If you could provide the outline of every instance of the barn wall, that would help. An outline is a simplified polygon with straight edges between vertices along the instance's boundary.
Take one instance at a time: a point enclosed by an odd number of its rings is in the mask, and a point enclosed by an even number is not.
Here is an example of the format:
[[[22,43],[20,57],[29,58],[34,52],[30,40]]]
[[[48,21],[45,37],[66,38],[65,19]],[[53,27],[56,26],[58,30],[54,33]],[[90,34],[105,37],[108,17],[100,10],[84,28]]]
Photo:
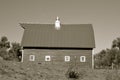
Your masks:
[[[92,68],[92,50],[52,50],[46,49],[48,50],[44,49],[24,49],[24,53],[23,57],[24,55],[23,62],[29,63],[29,62],[38,64],[42,64],[47,65],[47,64],[58,65],[56,64],[60,65],[64,64],[65,65],[72,65],[70,64],[76,65],[83,68],[83,67],[86,68],[84,67],[91,68]],[[45,57],[46,55],[50,55],[51,56],[51,60],[50,62],[46,62],[45,59]],[[35,55],[35,61],[29,61],[29,55]],[[80,62],[80,56],[86,56],[86,62]],[[70,56],[70,62],[65,62],[64,60],[64,56]]]

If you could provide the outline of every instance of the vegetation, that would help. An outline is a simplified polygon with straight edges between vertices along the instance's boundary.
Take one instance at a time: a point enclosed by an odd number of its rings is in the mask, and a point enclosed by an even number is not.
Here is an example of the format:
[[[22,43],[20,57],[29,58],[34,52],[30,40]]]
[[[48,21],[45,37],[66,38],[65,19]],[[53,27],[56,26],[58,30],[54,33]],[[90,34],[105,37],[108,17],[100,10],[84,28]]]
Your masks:
[[[119,51],[120,47],[120,38],[116,38],[118,39],[113,40],[111,49],[106,49],[101,51],[97,54],[95,56],[95,68],[117,68],[117,70],[120,66],[120,49]]]
[[[1,57],[5,60],[9,60],[20,61],[21,59],[21,50],[20,52],[21,48],[21,47],[19,43],[12,43],[9,42],[7,37],[6,36],[2,36],[4,37],[1,37],[0,44],[0,57]],[[11,44],[11,47],[10,45]]]
[[[68,79],[69,80],[70,79],[77,80],[81,79],[80,80],[84,78],[86,75],[87,74],[85,69],[78,69],[78,70],[71,68],[73,69],[69,68],[68,69],[68,70],[66,74],[65,74]],[[74,68],[75,68],[75,67],[74,66]]]
[[[112,71],[108,71],[108,72],[105,77],[106,80],[120,80],[120,75],[119,77],[120,73],[119,74],[118,70],[114,70]]]
[[[78,71],[79,70],[75,70],[77,69],[76,66],[70,66],[67,71],[66,74],[65,74],[68,79],[75,79],[73,80],[78,79],[82,77]]]
[[[49,64],[48,63],[46,67],[44,64],[39,64],[39,67],[38,64],[26,63],[28,64],[24,63],[14,62],[12,61],[0,60],[0,80],[59,80],[57,79],[62,80],[120,80],[119,74],[120,76],[120,71],[118,70],[113,70],[97,69],[91,70],[93,69],[87,69],[81,70],[80,68],[75,71],[75,72],[79,72],[79,78],[75,79],[77,78],[67,78],[65,74],[66,74],[68,67],[64,67],[66,66],[64,64],[58,65],[60,64],[53,65]],[[72,70],[74,71],[73,68]]]

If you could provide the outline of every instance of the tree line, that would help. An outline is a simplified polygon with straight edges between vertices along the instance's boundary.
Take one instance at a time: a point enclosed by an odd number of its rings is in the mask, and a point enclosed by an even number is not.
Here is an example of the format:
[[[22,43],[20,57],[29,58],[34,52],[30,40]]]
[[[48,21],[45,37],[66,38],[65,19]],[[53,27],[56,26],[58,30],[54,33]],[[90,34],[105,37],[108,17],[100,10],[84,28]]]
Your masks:
[[[114,39],[111,46],[111,49],[104,49],[102,50],[98,53],[94,55],[95,67],[96,68],[112,68],[112,69],[116,68],[116,69],[120,68],[120,37],[119,37],[115,39]]]
[[[2,36],[0,40],[0,57],[5,60],[7,60],[11,61],[9,60],[14,61],[21,61],[22,54],[21,51],[21,45],[19,43],[13,42],[11,44],[6,36]]]

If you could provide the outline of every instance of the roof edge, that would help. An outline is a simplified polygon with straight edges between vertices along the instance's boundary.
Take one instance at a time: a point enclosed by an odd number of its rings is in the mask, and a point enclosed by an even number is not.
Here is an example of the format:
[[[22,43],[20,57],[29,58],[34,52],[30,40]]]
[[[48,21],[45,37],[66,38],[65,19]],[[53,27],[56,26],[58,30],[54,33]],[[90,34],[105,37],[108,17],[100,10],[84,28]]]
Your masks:
[[[24,26],[23,27],[24,23],[19,23],[20,26],[24,29],[26,28]]]
[[[27,46],[22,48],[27,49],[66,49],[73,50],[71,49],[75,50],[73,49],[77,50],[81,50],[79,49],[86,50],[92,50],[94,48],[86,48],[74,47],[29,47]]]
[[[22,28],[24,29],[28,28],[24,25],[56,25],[54,24],[47,24],[49,23],[45,24],[33,23],[19,23]],[[87,24],[60,24],[63,25],[91,25],[91,26],[93,25],[89,23]]]

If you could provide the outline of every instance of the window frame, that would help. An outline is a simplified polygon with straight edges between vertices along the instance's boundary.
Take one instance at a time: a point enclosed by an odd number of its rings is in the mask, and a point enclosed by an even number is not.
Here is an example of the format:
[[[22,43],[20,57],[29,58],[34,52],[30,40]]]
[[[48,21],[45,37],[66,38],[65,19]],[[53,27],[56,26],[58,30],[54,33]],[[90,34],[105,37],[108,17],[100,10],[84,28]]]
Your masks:
[[[80,56],[80,62],[86,62],[86,56]]]
[[[69,62],[70,60],[70,56],[64,56],[64,60],[65,62]]]
[[[35,55],[29,55],[29,61],[35,61]]]
[[[45,57],[45,61],[52,61],[51,60],[51,56],[50,55],[46,55]],[[48,59],[49,59],[50,60],[48,60]]]

